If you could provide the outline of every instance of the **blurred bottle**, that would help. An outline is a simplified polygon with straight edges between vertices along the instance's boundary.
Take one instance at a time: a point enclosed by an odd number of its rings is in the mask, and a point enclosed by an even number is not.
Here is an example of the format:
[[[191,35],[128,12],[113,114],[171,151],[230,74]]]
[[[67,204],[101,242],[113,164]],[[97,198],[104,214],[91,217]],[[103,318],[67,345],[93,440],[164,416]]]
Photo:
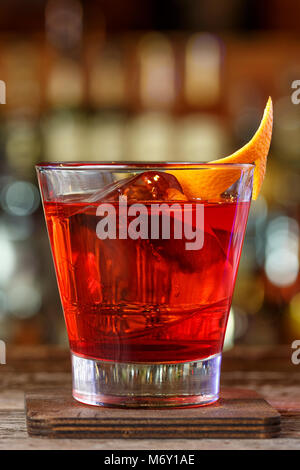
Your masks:
[[[115,41],[110,41],[105,43],[100,42],[98,46],[90,58],[89,69],[89,100],[92,107],[110,109],[121,109],[127,104],[126,89],[126,84],[125,61],[124,52],[120,44]]]
[[[73,108],[82,106],[84,102],[84,83],[82,69],[80,64],[77,60],[61,55],[58,53],[52,52],[51,63],[48,69],[48,72],[46,94],[48,105],[53,108],[59,108],[66,107]]]
[[[125,141],[127,122],[125,116],[120,112],[99,111],[94,115],[89,117],[86,136],[86,158],[87,158],[93,161],[117,161],[130,159],[130,156],[126,155]]]
[[[126,152],[128,160],[143,161],[170,161],[174,160],[175,148],[174,120],[169,114],[155,111],[142,113],[131,119],[126,128]]]
[[[141,38],[137,51],[139,64],[140,98],[142,105],[147,108],[154,109],[167,109],[173,106],[176,98],[175,81],[175,62],[173,48],[168,38],[162,34],[156,33],[149,33]]]
[[[6,42],[2,52],[1,67],[1,79],[5,81],[6,85],[6,103],[4,107],[1,107],[1,111],[5,113],[16,113],[26,115],[38,115],[42,102],[42,55],[41,38],[38,34],[32,41],[24,38],[16,39],[12,39]]]
[[[219,42],[215,36],[208,34],[196,34],[189,39],[186,46],[185,63],[185,70],[184,83],[185,97],[188,104],[193,107],[211,107],[217,105],[220,98],[221,88],[221,77],[220,73],[221,61],[221,54]]]

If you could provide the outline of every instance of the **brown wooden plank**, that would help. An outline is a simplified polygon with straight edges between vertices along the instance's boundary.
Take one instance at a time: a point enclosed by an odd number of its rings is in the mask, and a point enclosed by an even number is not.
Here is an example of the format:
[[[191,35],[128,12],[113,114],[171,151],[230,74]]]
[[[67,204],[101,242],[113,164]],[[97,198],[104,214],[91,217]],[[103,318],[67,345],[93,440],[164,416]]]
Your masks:
[[[71,387],[69,350],[50,346],[11,346],[7,348],[7,365],[1,365],[0,384],[0,449],[106,449],[119,450],[137,449],[172,449],[177,450],[184,449],[197,450],[201,444],[201,449],[270,449],[300,449],[300,400],[299,393],[300,381],[299,366],[293,365],[290,359],[291,345],[271,347],[236,346],[223,355],[221,381],[224,387],[238,387],[258,391],[281,415],[281,428],[280,437],[276,439],[237,439],[202,439],[199,445],[199,438],[155,439],[151,436],[146,439],[71,439],[65,438],[56,439],[44,437],[39,439],[28,436],[25,420],[24,407],[24,392],[34,389],[58,389],[66,386]]]
[[[175,409],[125,409],[89,406],[81,404],[72,399],[70,390],[56,388],[55,390],[46,390],[28,392],[25,397],[27,426],[28,433],[32,436],[87,438],[213,438],[269,438],[278,436],[280,431],[280,415],[261,397],[254,390],[224,389],[219,402],[211,406]]]

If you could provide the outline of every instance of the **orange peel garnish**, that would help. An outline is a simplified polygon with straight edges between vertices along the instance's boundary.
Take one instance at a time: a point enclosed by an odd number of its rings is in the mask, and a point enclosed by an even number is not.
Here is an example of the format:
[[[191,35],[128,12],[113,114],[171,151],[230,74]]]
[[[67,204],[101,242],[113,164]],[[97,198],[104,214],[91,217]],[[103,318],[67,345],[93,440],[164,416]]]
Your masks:
[[[253,192],[252,197],[255,201],[259,193],[265,176],[267,158],[271,141],[273,118],[273,108],[271,99],[269,96],[260,125],[256,132],[250,141],[230,156],[213,161],[208,163],[218,164],[226,164],[230,163],[245,164],[255,164],[253,183]],[[213,169],[185,170],[169,170],[168,172],[176,177],[182,187],[184,193],[189,199],[197,198],[206,199],[217,198],[231,186],[240,176],[241,173],[239,168],[226,169],[220,165],[220,169],[216,165]]]

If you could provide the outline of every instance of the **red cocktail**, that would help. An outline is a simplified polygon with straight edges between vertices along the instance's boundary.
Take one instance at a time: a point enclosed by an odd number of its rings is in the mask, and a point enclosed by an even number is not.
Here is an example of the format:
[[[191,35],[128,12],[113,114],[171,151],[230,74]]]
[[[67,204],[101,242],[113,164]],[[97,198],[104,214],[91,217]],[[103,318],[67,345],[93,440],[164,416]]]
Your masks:
[[[96,215],[98,204],[45,202],[45,210],[49,233],[72,352],[81,356],[101,360],[124,362],[177,362],[194,361],[211,356],[221,351],[249,208],[249,202],[204,203],[204,244],[201,250],[189,251],[185,249],[185,240],[174,239],[174,233],[170,240],[128,239],[101,240],[94,236],[99,219]],[[151,215],[151,204],[145,204],[149,219]],[[178,211],[182,210],[191,203],[180,203]],[[197,203],[192,203],[193,212]],[[128,223],[133,219],[129,216]]]
[[[39,165],[39,175],[47,224],[69,339],[73,362],[74,396],[81,401],[92,404],[104,404],[156,406],[206,404],[218,399],[221,353],[250,205],[253,165],[228,165],[222,169],[239,173],[236,182],[223,194],[213,200],[188,199],[176,177],[168,173],[169,167],[176,169],[176,165],[107,165],[103,164],[61,165]],[[209,170],[214,172],[214,165],[186,164],[184,168]]]

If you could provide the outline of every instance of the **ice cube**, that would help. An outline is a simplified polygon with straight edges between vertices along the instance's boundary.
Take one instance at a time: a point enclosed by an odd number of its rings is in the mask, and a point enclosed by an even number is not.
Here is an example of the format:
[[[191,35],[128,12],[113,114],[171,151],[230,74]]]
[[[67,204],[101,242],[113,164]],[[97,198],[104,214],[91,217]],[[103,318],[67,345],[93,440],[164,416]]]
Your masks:
[[[177,200],[186,201],[187,199],[180,185],[175,176],[167,173],[156,171],[148,171],[143,173],[126,178],[111,184],[93,195],[88,201],[89,202],[102,201],[100,202],[118,201],[119,197],[126,196],[128,201],[150,201],[154,200],[161,201],[170,201]]]

